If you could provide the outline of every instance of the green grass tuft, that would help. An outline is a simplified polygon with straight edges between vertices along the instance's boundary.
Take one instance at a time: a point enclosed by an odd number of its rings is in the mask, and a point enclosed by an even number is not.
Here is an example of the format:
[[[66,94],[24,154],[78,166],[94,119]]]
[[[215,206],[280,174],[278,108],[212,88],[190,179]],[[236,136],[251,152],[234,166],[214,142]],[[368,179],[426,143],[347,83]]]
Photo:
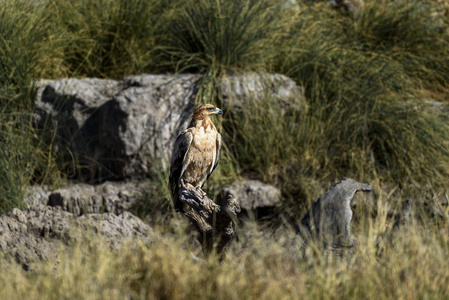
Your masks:
[[[307,147],[300,157],[307,158],[312,155],[319,163],[311,165],[321,178],[339,178],[346,176],[371,181],[379,177],[385,180],[391,180],[409,188],[411,182],[423,185],[429,181],[441,188],[447,184],[448,154],[445,142],[447,138],[447,117],[443,112],[432,108],[423,101],[423,90],[429,88],[442,91],[447,83],[448,65],[448,36],[443,34],[432,21],[430,11],[422,8],[421,4],[406,1],[390,2],[367,2],[360,16],[355,19],[344,17],[324,6],[309,7],[303,10],[292,29],[289,50],[279,69],[293,78],[304,87],[310,106],[306,119],[301,125],[306,127],[299,140],[308,140]],[[303,164],[311,163],[303,160]]]
[[[1,1],[0,7],[0,136],[0,214],[5,213],[15,207],[23,208],[27,205],[24,201],[24,195],[25,187],[32,181],[48,180],[50,182],[58,176],[47,145],[43,145],[36,136],[32,127],[32,100],[35,91],[33,75],[40,74],[41,70],[40,62],[45,60],[45,56],[54,52],[50,45],[43,42],[50,34],[44,7],[36,4],[32,4],[22,1]]]
[[[196,2],[188,1],[181,1],[172,10],[165,28],[166,33],[162,55],[167,64],[176,71],[189,71],[205,73],[211,71],[217,74],[225,70],[255,70],[266,69],[276,53],[276,47],[286,25],[286,18],[283,14],[280,1],[268,0],[259,1],[255,0],[241,1],[201,0]]]
[[[76,1],[58,0],[51,2],[49,9],[53,19],[54,25],[62,31],[64,44],[61,50],[63,54],[63,59],[62,63],[68,76],[85,77],[120,78],[126,75],[136,74],[154,69],[154,60],[153,53],[155,46],[154,41],[162,19],[164,1],[120,0],[110,0],[96,1],[88,0]]]

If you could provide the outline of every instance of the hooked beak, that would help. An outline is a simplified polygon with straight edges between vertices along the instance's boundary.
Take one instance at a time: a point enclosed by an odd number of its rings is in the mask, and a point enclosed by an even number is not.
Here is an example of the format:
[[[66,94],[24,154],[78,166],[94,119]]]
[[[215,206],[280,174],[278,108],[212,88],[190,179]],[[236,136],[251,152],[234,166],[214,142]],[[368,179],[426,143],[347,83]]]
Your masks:
[[[221,109],[217,108],[216,108],[215,112],[216,114],[223,115],[223,111]]]

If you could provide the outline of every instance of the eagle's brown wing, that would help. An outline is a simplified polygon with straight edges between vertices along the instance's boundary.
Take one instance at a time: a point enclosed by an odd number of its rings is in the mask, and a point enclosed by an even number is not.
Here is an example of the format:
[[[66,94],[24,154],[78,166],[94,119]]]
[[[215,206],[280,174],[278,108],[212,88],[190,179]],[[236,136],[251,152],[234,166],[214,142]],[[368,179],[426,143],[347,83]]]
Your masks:
[[[193,139],[193,134],[188,130],[186,130],[177,137],[171,159],[171,163],[169,181],[170,186],[172,195],[172,199],[174,203],[175,209],[177,211],[182,211],[182,203],[178,200],[179,194],[179,181],[182,174],[185,170],[185,166],[189,163],[184,160],[190,148],[191,143]]]
[[[206,180],[209,179],[209,178],[217,166],[220,159],[221,145],[221,134],[219,133],[217,133],[216,146],[216,151],[215,160],[214,164],[209,173]]]

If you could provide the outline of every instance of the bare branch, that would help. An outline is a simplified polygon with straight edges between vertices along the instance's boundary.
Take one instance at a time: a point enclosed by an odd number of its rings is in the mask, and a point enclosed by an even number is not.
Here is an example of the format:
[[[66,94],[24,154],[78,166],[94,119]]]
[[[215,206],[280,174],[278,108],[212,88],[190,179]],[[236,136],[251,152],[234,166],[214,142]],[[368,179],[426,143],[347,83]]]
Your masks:
[[[192,186],[182,184],[179,194],[179,201],[188,205],[188,209],[186,210],[185,214],[194,225],[199,233],[199,239],[203,248],[203,252],[207,255],[214,251],[221,256],[226,252],[227,247],[235,235],[235,225],[234,221],[237,215],[240,211],[240,207],[234,196],[230,194],[221,197],[219,204],[214,203],[206,194],[205,192],[198,188],[193,188]]]

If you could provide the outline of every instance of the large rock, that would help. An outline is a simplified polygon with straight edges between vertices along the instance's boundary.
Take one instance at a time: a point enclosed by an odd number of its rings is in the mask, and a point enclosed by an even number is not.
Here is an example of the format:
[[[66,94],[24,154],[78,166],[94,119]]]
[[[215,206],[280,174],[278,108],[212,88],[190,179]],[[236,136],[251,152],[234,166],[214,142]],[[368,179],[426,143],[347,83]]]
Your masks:
[[[64,210],[72,213],[77,216],[85,214],[102,213],[106,212],[109,213],[120,214],[132,208],[142,197],[149,183],[144,181],[139,182],[106,182],[100,185],[78,184],[72,184],[48,193],[46,198],[41,198],[40,203],[54,207],[59,206]]]
[[[60,207],[62,210],[67,211],[77,216],[85,214],[104,213],[113,213],[117,215],[129,210],[133,208],[144,196],[151,182],[145,180],[134,182],[135,181],[126,182],[112,182],[108,181],[101,184],[95,185],[80,183],[69,183],[62,187],[53,190],[48,186],[33,185],[27,188],[25,194],[25,201],[30,205],[48,205],[54,207]]]
[[[234,109],[241,109],[249,105],[256,105],[265,100],[273,104],[277,103],[283,112],[292,110],[299,113],[303,104],[303,89],[299,86],[291,79],[281,74],[253,73],[248,73],[240,75],[230,75],[222,77],[218,81],[218,92],[226,107]]]
[[[144,75],[128,77],[121,81],[94,79],[65,79],[50,81],[41,81],[35,102],[35,123],[38,128],[51,130],[41,130],[42,134],[47,134],[61,162],[71,170],[70,176],[86,181],[95,181],[100,182],[110,179],[145,177],[157,166],[166,166],[176,137],[188,124],[191,113],[194,107],[200,75],[185,74],[181,75]],[[290,78],[277,74],[252,73],[239,76],[235,75],[221,78],[217,83],[217,90],[224,102],[224,108],[241,107],[248,101],[261,101],[267,97],[299,112],[302,98],[302,90]]]
[[[256,211],[262,209],[271,209],[280,203],[281,198],[281,194],[280,190],[273,186],[268,184],[263,183],[259,181],[253,180],[241,180],[235,182],[228,187],[223,188],[222,195],[226,198],[230,195],[234,196],[238,202],[241,208],[247,211]]]
[[[151,228],[136,217],[127,212],[119,215],[111,214],[93,214],[76,217],[72,214],[50,206],[37,205],[24,212],[16,209],[5,215],[0,216],[0,254],[8,259],[13,259],[28,270],[34,261],[56,261],[61,248],[69,245],[79,239],[85,239],[86,235],[91,234],[113,249],[125,241],[134,238],[149,240],[153,237]]]
[[[198,75],[181,75],[177,76],[161,75],[143,75],[126,78],[122,81],[95,79],[65,79],[42,82],[35,101],[36,123],[39,128],[50,128],[56,131],[54,142],[55,149],[63,163],[73,166],[74,176],[90,181],[102,181],[108,179],[121,179],[132,176],[142,176],[149,173],[158,160],[166,157],[166,153],[172,148],[173,138],[184,128],[194,104]]]

